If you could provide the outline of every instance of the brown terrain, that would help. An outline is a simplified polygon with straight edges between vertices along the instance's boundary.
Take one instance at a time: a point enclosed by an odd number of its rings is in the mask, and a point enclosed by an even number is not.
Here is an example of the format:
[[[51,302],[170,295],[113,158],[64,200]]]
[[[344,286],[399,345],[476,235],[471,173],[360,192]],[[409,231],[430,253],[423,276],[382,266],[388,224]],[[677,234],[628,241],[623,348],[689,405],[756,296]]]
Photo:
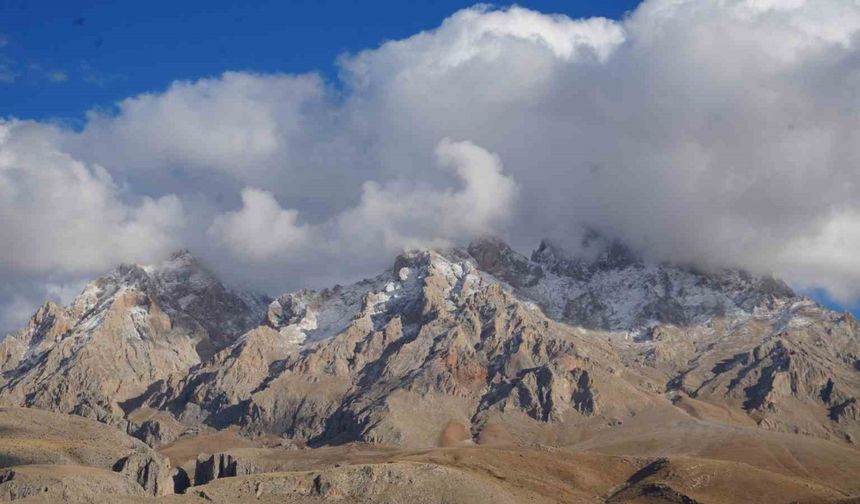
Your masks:
[[[309,449],[257,446],[233,432],[216,432],[185,437],[152,454],[140,442],[90,420],[35,410],[5,409],[0,414],[5,435],[0,454],[9,468],[0,471],[0,499],[27,502],[314,502],[517,503],[521,502],[554,503],[693,503],[776,502],[823,503],[850,502],[849,495],[860,493],[860,454],[856,449],[823,440],[748,428],[724,429],[679,416],[675,423],[655,432],[640,426],[629,426],[617,436],[595,436],[580,444],[565,447],[504,445],[484,446],[465,441],[459,446],[414,449],[359,443]],[[169,456],[176,466],[192,469],[182,495],[155,496],[139,483],[139,473],[118,471],[111,461],[140,455],[151,457],[159,467],[170,468]]]
[[[22,330],[0,342],[0,499],[26,502],[519,503],[851,503],[860,496],[860,328],[852,315],[833,312],[797,295],[778,280],[731,270],[705,272],[674,265],[645,263],[621,245],[594,237],[597,251],[590,260],[571,258],[546,241],[527,259],[494,238],[473,243],[468,249],[406,252],[382,275],[348,286],[286,294],[274,300],[231,291],[186,252],[158,266],[123,266],[88,286],[69,308],[47,303]]]

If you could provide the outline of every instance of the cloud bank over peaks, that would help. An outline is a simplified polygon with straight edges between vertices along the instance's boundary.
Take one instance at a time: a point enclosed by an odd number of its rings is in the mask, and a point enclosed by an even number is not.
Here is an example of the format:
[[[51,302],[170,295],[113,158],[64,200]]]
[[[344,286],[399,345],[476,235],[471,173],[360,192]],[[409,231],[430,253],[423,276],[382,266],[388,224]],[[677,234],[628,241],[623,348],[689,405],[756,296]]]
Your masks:
[[[116,186],[109,172],[97,164],[89,165],[74,159],[56,148],[53,138],[62,133],[49,126],[13,120],[0,122],[0,228],[4,237],[0,242],[3,269],[21,273],[36,274],[89,272],[106,264],[147,259],[166,254],[180,243],[179,233],[183,228],[184,219],[182,203],[175,195],[166,195],[158,197],[133,196],[134,202],[125,201],[121,189]]]
[[[315,224],[299,222],[299,210],[283,209],[271,192],[253,188],[242,189],[242,208],[217,216],[208,230],[209,236],[229,251],[235,258],[265,265],[274,262],[296,265],[306,257],[316,259],[328,255],[335,261],[348,254],[355,258],[368,254],[367,261],[381,256],[385,258],[406,248],[424,246],[438,246],[496,231],[506,223],[515,209],[517,189],[515,182],[504,174],[498,157],[467,141],[458,143],[445,138],[436,146],[437,169],[454,172],[461,183],[459,188],[437,189],[428,184],[415,184],[407,180],[393,181],[383,184],[372,181],[364,182],[358,204]]]
[[[476,234],[498,233],[525,250],[545,236],[575,248],[586,226],[622,240],[651,259],[691,262],[704,266],[738,266],[779,275],[799,288],[821,288],[845,302],[860,297],[860,197],[860,4],[853,0],[647,0],[623,20],[576,19],[524,9],[478,6],[456,12],[434,29],[339,58],[339,81],[331,84],[316,74],[293,75],[234,72],[194,81],[176,81],[163,90],[126,98],[109,111],[93,110],[82,129],[12,119],[4,121],[0,138],[0,277],[16,291],[0,290],[0,306],[22,308],[21,292],[36,303],[48,283],[67,285],[124,261],[150,261],[179,246],[194,250],[230,279],[272,292],[355,279],[387,266],[399,247],[466,241]]]

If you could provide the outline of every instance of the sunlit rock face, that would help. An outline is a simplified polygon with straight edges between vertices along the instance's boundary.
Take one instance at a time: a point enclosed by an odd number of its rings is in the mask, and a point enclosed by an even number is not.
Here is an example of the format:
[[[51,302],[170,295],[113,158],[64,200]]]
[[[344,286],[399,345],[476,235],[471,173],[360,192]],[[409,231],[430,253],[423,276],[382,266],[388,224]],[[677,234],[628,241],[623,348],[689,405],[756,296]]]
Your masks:
[[[622,244],[594,236],[588,254],[576,255],[544,240],[529,259],[496,238],[481,239],[464,248],[405,251],[380,275],[351,285],[287,293],[273,300],[229,291],[186,251],[157,266],[122,266],[89,285],[68,308],[46,303],[23,330],[3,342],[1,401],[87,416],[119,425],[152,445],[167,443],[188,429],[238,427],[247,435],[274,435],[311,445],[364,441],[410,446],[433,446],[457,431],[457,437],[478,442],[500,436],[515,442],[574,440],[583,429],[613,428],[651,410],[703,402],[714,405],[763,428],[850,441],[858,439],[858,323],[849,315],[835,313],[795,294],[781,281],[736,270],[709,271],[643,260]]]
[[[152,384],[178,373],[183,373],[221,349],[233,343],[239,336],[262,320],[266,300],[258,296],[233,292],[226,288],[186,250],[155,266],[123,265],[86,286],[81,294],[66,308],[48,302],[36,312],[27,326],[0,343],[5,350],[2,354],[3,384],[0,388],[0,400],[7,404],[36,407],[77,414],[111,422],[121,422],[124,414],[120,404],[141,394]]]
[[[856,368],[856,323],[847,315],[836,314],[798,296],[778,280],[734,270],[710,272],[668,264],[650,264],[619,243],[603,242],[588,257],[574,256],[545,240],[528,259],[497,239],[483,239],[461,249],[418,250],[402,254],[379,276],[349,285],[320,290],[301,290],[280,296],[261,310],[260,324],[200,364],[156,380],[131,405],[166,411],[188,428],[240,426],[245,433],[275,435],[314,445],[360,440],[415,446],[436,445],[441,432],[454,429],[477,441],[499,431],[518,440],[573,437],[579,428],[609,428],[652,408],[681,403],[687,398],[725,404],[761,427],[843,439],[856,438]]]

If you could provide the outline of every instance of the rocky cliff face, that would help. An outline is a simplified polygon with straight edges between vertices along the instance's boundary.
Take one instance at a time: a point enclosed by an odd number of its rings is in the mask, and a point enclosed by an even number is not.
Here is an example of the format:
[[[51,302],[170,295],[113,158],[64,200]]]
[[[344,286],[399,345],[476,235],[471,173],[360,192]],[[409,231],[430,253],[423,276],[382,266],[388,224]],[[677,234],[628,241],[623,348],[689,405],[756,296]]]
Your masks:
[[[139,407],[169,415],[189,429],[238,425],[246,435],[280,436],[313,446],[360,441],[427,447],[468,442],[562,443],[670,409],[699,418],[854,442],[860,435],[860,331],[851,315],[833,313],[795,294],[780,281],[735,270],[705,272],[669,264],[649,264],[618,243],[596,240],[589,258],[572,257],[545,240],[528,259],[496,239],[481,240],[464,249],[410,251],[398,257],[392,267],[375,278],[320,291],[303,290],[281,296],[264,307],[259,298],[232,294],[185,253],[158,267],[123,267],[93,284],[68,309],[47,304],[18,335],[1,343],[5,381],[0,393],[4,401],[103,418],[120,418]],[[167,432],[154,419],[140,432]]]
[[[835,314],[795,295],[780,281],[732,270],[708,273],[667,265],[649,265],[618,244],[609,244],[589,261],[570,259],[546,241],[527,259],[499,241],[490,239],[474,243],[467,249],[411,252],[400,256],[390,270],[375,278],[344,287],[320,291],[302,291],[282,296],[270,304],[265,323],[185,376],[164,383],[146,399],[150,407],[168,410],[187,425],[241,425],[247,433],[275,434],[316,445],[359,440],[419,446],[463,441],[556,441],[573,438],[580,429],[608,428],[654,408],[693,400],[719,404],[767,428],[849,439],[857,438],[856,399],[860,386],[852,355],[858,347],[858,334],[850,316]],[[808,359],[772,345],[796,345],[819,358]],[[799,370],[780,369],[782,351]]]
[[[626,331],[633,336],[642,337],[656,324],[670,324],[678,326],[700,325],[716,317],[743,318],[755,312],[774,310],[780,301],[795,297],[793,291],[781,281],[768,277],[757,277],[740,270],[699,271],[693,268],[669,264],[653,264],[645,262],[622,244],[592,236],[589,242],[592,258],[572,257],[549,241],[543,241],[528,260],[497,240],[485,240],[471,244],[469,251],[475,258],[479,267],[494,274],[514,287],[519,295],[538,303],[549,317],[577,326],[597,330]]]
[[[124,414],[120,404],[141,394],[153,383],[176,373],[182,373],[231,343],[261,319],[266,300],[258,297],[233,293],[221,285],[213,275],[187,252],[180,252],[158,266],[124,265],[88,285],[70,306],[64,308],[48,302],[38,310],[26,328],[0,342],[0,368],[3,372],[0,388],[0,402],[7,405],[28,406],[75,414],[110,422],[121,422]]]

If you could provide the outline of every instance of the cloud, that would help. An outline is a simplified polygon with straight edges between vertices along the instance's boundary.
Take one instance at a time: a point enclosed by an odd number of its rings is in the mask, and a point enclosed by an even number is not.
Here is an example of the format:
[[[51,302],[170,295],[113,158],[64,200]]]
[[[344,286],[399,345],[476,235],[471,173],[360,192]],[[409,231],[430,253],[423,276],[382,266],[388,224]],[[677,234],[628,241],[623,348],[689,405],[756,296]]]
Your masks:
[[[515,209],[517,188],[514,180],[503,173],[500,158],[468,141],[456,142],[444,138],[435,148],[436,163],[439,168],[453,171],[459,179],[460,188],[435,189],[428,185],[420,184],[416,186],[403,182],[397,182],[381,185],[375,182],[368,182],[364,184],[359,204],[337,216],[336,225],[338,247],[347,252],[350,242],[371,253],[382,252],[386,255],[408,247],[425,246],[450,241],[465,240],[480,235],[503,229]]]
[[[622,20],[575,19],[518,8],[498,9],[480,6],[455,12],[437,28],[339,58],[339,80],[331,84],[316,74],[291,75],[230,72],[197,81],[176,81],[165,90],[129,97],[110,110],[92,110],[80,132],[38,123],[6,124],[14,133],[0,144],[0,159],[16,158],[16,172],[2,172],[4,184],[35,197],[6,199],[0,231],[19,245],[0,245],[6,279],[38,283],[46,273],[85,276],[121,260],[148,260],[173,246],[191,246],[230,278],[274,293],[291,288],[354,279],[384,267],[398,247],[464,241],[474,234],[500,233],[525,250],[547,235],[575,246],[584,225],[623,239],[653,258],[772,271],[800,287],[821,288],[845,301],[860,297],[860,267],[853,252],[860,244],[860,99],[860,6],[853,0],[648,0]],[[71,198],[57,187],[71,187]]]
[[[830,217],[816,233],[798,236],[774,256],[774,261],[793,273],[793,277],[804,286],[812,287],[827,286],[832,297],[846,304],[851,304],[857,300],[857,287],[860,283],[860,256],[857,252],[860,248],[860,214],[857,210],[839,212]]]
[[[246,188],[241,191],[242,209],[217,216],[209,229],[209,233],[223,244],[235,255],[255,261],[265,261],[279,255],[285,256],[289,251],[305,246],[309,238],[309,231],[297,223],[298,212],[294,210],[283,210],[272,193],[253,188]]]
[[[46,73],[46,79],[50,82],[56,83],[60,83],[64,82],[68,80],[68,75],[66,72],[59,70],[53,70],[55,71],[50,71]]]
[[[97,165],[88,165],[57,150],[51,140],[63,132],[34,122],[0,121],[0,225],[4,238],[0,243],[1,269],[6,274],[66,274],[88,273],[113,263],[147,259],[168,253],[178,245],[175,231],[182,228],[182,203],[175,196],[167,195],[156,198],[134,196],[136,203],[124,202],[108,171]]]
[[[94,111],[88,115],[88,126],[82,133],[74,136],[66,147],[75,152],[91,157],[140,183],[142,179],[155,177],[159,180],[156,189],[166,191],[176,188],[179,169],[191,173],[222,174],[241,182],[255,182],[277,176],[276,169],[289,169],[294,142],[301,139],[305,110],[311,109],[324,92],[322,82],[315,76],[262,75],[245,73],[227,72],[219,78],[174,82],[164,93],[150,93],[128,98],[118,103],[116,112]]]
[[[248,187],[241,191],[242,207],[217,216],[207,233],[236,260],[252,262],[263,267],[280,262],[293,267],[306,262],[356,260],[386,259],[392,254],[409,247],[442,245],[498,230],[507,222],[514,209],[517,191],[515,181],[503,174],[501,162],[496,156],[469,142],[458,142],[444,139],[435,147],[437,170],[454,172],[461,183],[459,188],[436,189],[429,185],[398,181],[385,184],[369,181],[363,185],[361,196],[357,204],[318,223],[301,223],[299,211],[295,209],[283,209],[271,192]]]
[[[18,75],[15,69],[15,63],[12,59],[0,54],[0,83],[10,84],[15,82]]]

